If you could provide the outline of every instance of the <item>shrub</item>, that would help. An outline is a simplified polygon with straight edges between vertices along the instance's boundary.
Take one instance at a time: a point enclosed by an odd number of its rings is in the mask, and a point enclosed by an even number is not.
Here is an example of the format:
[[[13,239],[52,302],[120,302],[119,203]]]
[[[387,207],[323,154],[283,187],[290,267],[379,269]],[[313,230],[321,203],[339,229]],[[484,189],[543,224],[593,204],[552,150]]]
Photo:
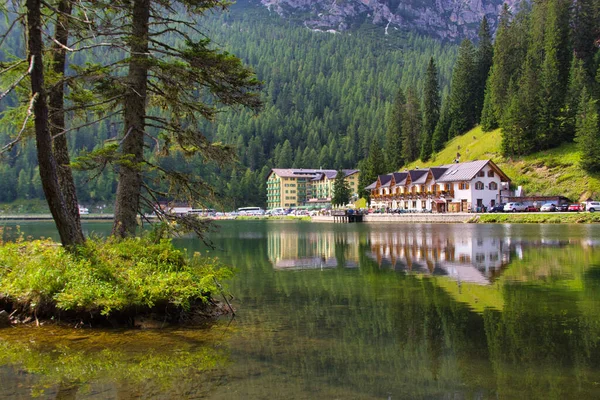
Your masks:
[[[131,238],[118,241],[113,240],[91,239],[74,253],[67,252],[60,246],[49,240],[19,241],[0,246],[0,298],[8,299],[11,303],[35,313],[50,308],[105,315],[134,308],[149,309],[157,305],[167,305],[186,310],[199,301],[208,302],[211,294],[217,292],[216,281],[231,277],[231,270],[220,263],[218,259],[203,257],[198,254],[188,258],[182,250],[176,249],[170,239],[161,239],[155,242],[147,238]]]

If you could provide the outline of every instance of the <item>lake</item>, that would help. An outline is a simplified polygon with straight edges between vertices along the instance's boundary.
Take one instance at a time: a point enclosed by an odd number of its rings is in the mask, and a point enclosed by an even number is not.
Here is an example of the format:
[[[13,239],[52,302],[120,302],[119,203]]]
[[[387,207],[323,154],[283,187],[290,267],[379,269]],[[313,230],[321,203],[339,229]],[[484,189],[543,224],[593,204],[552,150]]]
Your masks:
[[[173,328],[162,330],[98,330],[51,327],[19,327],[0,330],[0,399],[130,399],[137,398],[280,399],[600,399],[600,225],[532,225],[448,224],[427,225],[371,224],[336,224],[284,221],[222,221],[220,230],[210,235],[214,250],[191,236],[174,240],[179,247],[216,256],[237,269],[236,277],[228,285],[237,313],[235,319],[225,318],[205,329]],[[19,230],[33,237],[57,237],[51,222],[22,223]],[[111,229],[108,223],[85,223],[86,234],[105,234]]]

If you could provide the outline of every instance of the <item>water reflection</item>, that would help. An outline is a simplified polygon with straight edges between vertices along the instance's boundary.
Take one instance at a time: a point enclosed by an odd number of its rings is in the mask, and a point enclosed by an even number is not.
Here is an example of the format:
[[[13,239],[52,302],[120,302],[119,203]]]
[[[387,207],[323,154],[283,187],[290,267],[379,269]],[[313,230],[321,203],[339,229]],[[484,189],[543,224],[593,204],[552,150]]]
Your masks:
[[[314,399],[319,398],[390,399],[529,399],[600,398],[600,251],[595,243],[600,235],[600,226],[448,225],[336,225],[301,223],[271,223],[249,221],[226,223],[212,239],[218,250],[210,251],[239,270],[230,288],[239,315],[228,329],[221,325],[210,331],[131,332],[127,334],[54,332],[44,329],[0,330],[0,398],[28,397],[43,388],[46,398],[69,398],[69,388],[77,387],[77,398],[117,398]],[[191,251],[207,251],[198,240],[183,237],[176,244]]]

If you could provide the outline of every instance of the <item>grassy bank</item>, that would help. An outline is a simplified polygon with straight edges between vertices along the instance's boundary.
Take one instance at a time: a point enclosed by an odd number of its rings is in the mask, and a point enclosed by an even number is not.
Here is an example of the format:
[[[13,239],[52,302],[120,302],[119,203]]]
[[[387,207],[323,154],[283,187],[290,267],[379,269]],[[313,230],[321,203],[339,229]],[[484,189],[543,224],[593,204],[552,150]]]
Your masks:
[[[520,158],[506,158],[501,156],[501,133],[500,129],[489,132],[483,132],[479,126],[466,133],[449,141],[444,149],[432,157],[430,161],[426,163],[419,161],[409,164],[406,168],[425,167],[452,163],[459,152],[461,162],[484,159],[491,159],[510,177],[514,186],[522,186],[527,193],[533,195],[559,195],[567,197],[576,202],[586,200],[590,197],[595,198],[600,198],[600,174],[588,174],[579,167],[580,155],[575,143],[568,143],[556,148],[536,153]]]
[[[479,223],[566,223],[600,223],[600,213],[526,213],[522,214],[516,213],[495,213],[493,214],[483,214],[473,218],[468,222]]]
[[[169,239],[153,240],[147,237],[117,241],[93,239],[74,253],[67,252],[60,245],[48,240],[27,241],[20,239],[14,242],[0,243],[0,309],[4,308],[20,322],[28,322],[38,319],[58,319],[95,324],[132,325],[136,319],[143,316],[167,322],[184,322],[212,312],[215,305],[211,296],[219,293],[216,281],[229,277],[232,272],[215,259],[203,257],[197,254],[190,258],[181,250],[175,249]]]

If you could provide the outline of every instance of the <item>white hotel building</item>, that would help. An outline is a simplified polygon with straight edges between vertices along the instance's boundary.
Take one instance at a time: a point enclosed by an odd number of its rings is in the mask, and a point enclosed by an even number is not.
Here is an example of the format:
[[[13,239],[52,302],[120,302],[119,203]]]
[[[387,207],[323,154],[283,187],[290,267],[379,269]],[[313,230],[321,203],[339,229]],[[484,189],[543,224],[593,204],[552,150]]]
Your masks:
[[[371,208],[382,208],[403,209],[407,211],[456,212],[467,212],[493,206],[501,202],[501,195],[508,195],[510,180],[500,169],[497,165],[490,160],[480,160],[471,162],[457,163],[422,169],[409,170],[379,176],[377,180],[370,185],[366,189],[371,191]]]

